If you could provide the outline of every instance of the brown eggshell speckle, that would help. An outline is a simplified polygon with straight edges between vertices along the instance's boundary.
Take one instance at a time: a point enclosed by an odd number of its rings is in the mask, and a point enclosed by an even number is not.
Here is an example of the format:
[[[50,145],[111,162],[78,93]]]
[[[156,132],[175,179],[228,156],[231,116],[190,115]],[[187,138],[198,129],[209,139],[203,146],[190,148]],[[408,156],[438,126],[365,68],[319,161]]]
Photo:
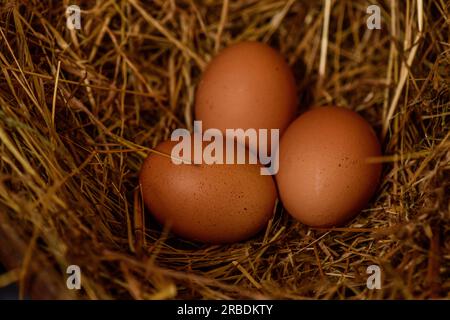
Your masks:
[[[163,224],[169,224],[173,232],[187,239],[210,243],[229,243],[243,240],[252,236],[263,228],[272,214],[277,195],[275,184],[271,176],[264,176],[260,174],[260,165],[254,164],[184,164],[176,165],[172,163],[171,159],[151,152],[141,168],[140,177],[143,199],[147,207],[159,222]],[[157,146],[156,150],[169,155],[176,142],[166,141]]]
[[[281,200],[289,213],[301,222],[310,226],[321,227],[336,226],[345,222],[364,208],[376,189],[381,170],[381,164],[367,163],[367,158],[381,155],[379,142],[372,128],[361,116],[350,110],[337,107],[318,107],[304,113],[289,126],[280,142],[280,150],[279,171],[276,178]]]

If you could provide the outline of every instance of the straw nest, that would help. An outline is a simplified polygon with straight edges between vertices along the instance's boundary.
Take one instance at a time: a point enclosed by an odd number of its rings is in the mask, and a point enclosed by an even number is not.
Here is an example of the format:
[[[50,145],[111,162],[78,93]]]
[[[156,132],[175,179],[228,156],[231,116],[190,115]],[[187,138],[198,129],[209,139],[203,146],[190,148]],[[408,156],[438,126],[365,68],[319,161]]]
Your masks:
[[[9,271],[0,276],[0,287],[17,281],[21,295],[40,298],[137,299],[204,298],[273,298],[277,299],[326,298],[342,299],[405,298],[450,298],[449,162],[450,40],[449,3],[445,1],[378,1],[381,12],[381,29],[368,30],[366,9],[373,2],[357,1],[161,1],[78,1],[81,11],[81,30],[69,30],[66,25],[66,8],[72,1],[1,1],[0,14],[0,261]],[[296,222],[278,204],[273,218],[262,233],[248,241],[224,246],[210,246],[183,241],[158,225],[143,207],[137,178],[141,163],[151,148],[168,137],[173,129],[192,126],[195,89],[205,65],[217,51],[231,43],[245,39],[264,41],[282,52],[295,72],[302,108],[314,105],[339,105],[358,111],[372,124],[382,139],[384,156],[376,160],[384,163],[381,185],[371,203],[348,225],[332,229],[313,229]],[[82,273],[82,290],[72,292],[66,288],[66,268],[70,265],[79,265]],[[382,290],[368,290],[366,268],[374,264],[380,266],[382,273]]]

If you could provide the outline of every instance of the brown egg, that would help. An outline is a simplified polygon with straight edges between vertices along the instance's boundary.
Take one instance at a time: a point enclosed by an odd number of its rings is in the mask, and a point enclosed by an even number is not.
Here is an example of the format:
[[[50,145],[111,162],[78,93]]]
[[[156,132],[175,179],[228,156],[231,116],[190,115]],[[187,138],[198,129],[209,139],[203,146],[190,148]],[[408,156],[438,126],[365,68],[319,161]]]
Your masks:
[[[376,190],[381,170],[381,164],[368,163],[367,158],[381,155],[379,142],[372,128],[361,116],[350,110],[337,107],[318,107],[304,113],[289,126],[280,142],[280,150],[279,171],[276,178],[281,199],[287,211],[299,221],[310,226],[321,227],[338,226],[351,218],[363,208]]]
[[[185,163],[177,165],[169,158],[152,152],[141,166],[140,181],[144,203],[158,221],[163,224],[168,224],[173,232],[187,239],[210,243],[230,243],[246,239],[254,235],[264,227],[272,214],[277,195],[274,181],[271,176],[264,176],[260,174],[260,164],[193,164]],[[157,146],[156,150],[170,155],[173,147],[178,142],[166,141]]]
[[[202,121],[204,129],[215,128],[222,130],[238,128],[246,129],[250,128],[257,129],[279,129],[281,134],[295,117],[297,102],[295,79],[289,67],[282,56],[275,50],[265,44],[256,42],[242,42],[230,46],[223,50],[209,63],[197,88],[195,102],[195,118]]]

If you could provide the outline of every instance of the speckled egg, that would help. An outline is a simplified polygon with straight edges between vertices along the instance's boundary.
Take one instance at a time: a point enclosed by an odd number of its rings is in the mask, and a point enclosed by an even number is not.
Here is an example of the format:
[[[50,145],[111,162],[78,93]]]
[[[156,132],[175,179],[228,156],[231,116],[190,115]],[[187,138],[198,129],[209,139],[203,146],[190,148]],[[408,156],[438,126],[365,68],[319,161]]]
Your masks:
[[[174,164],[170,157],[172,149],[177,142],[165,141],[157,146],[155,150],[166,155],[151,153],[143,163],[140,174],[140,183],[143,199],[146,206],[156,219],[163,224],[167,224],[174,233],[186,239],[208,243],[231,243],[246,239],[254,235],[264,227],[272,214],[277,196],[275,184],[271,176],[260,175],[260,165],[256,164]]]
[[[195,119],[203,121],[203,129],[214,128],[222,130],[238,128],[247,129],[279,129],[281,134],[295,117],[297,106],[297,100],[295,80],[292,72],[282,55],[268,45],[262,43],[248,41],[231,45],[220,52],[208,65],[197,88],[195,100]]]
[[[301,222],[310,226],[321,227],[337,226],[347,221],[363,209],[376,190],[381,170],[381,164],[368,161],[372,157],[381,156],[380,144],[374,131],[367,121],[355,112],[344,108],[336,107],[318,107],[306,112],[298,118],[289,126],[281,140],[280,145],[279,171],[276,177],[280,197],[284,206],[291,215]]]

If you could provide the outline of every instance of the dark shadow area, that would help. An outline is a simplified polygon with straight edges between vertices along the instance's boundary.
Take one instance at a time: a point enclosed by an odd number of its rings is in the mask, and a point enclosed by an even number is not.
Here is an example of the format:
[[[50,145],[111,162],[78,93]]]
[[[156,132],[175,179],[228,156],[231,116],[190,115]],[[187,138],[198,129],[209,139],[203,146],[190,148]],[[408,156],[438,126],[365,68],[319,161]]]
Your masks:
[[[14,300],[18,299],[19,290],[16,284],[14,284],[1,288],[0,289],[0,300]],[[2,265],[1,265],[0,266],[0,274],[2,274],[7,271],[5,269]]]

